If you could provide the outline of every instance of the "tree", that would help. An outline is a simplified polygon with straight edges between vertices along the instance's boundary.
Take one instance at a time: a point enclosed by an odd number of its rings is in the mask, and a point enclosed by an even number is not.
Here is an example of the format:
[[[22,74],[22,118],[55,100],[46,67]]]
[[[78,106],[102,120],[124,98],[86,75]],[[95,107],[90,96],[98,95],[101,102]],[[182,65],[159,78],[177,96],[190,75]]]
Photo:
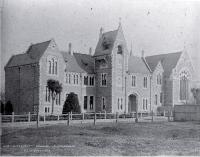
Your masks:
[[[57,95],[61,93],[62,91],[62,85],[63,84],[59,83],[59,81],[51,79],[50,78],[47,82],[47,86],[51,93],[52,101],[52,113],[53,115],[54,107],[54,101]]]
[[[198,88],[192,88],[191,91],[193,95],[195,103],[195,106],[197,102],[197,98],[199,91],[200,93],[200,89]]]
[[[4,103],[1,101],[0,100],[1,104],[1,114],[4,114]]]
[[[80,113],[81,110],[80,109],[79,102],[77,94],[76,94],[72,92],[71,92],[66,99],[63,107],[63,114],[65,114],[69,112],[75,112]]]
[[[5,105],[5,113],[6,115],[11,114],[12,114],[13,110],[13,106],[11,102],[12,101],[8,101]]]

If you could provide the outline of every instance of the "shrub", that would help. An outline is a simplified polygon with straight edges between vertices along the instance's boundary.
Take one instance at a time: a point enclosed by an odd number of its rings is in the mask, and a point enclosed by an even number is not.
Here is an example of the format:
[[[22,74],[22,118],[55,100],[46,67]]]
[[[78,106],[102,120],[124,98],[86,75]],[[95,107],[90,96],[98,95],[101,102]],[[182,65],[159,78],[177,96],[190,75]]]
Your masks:
[[[80,109],[79,102],[77,94],[76,94],[72,92],[68,95],[68,96],[66,100],[65,101],[63,108],[63,114],[65,114],[69,112],[75,112],[80,113]]]
[[[8,101],[5,106],[5,114],[12,114],[13,110],[13,106],[11,102],[12,101]]]

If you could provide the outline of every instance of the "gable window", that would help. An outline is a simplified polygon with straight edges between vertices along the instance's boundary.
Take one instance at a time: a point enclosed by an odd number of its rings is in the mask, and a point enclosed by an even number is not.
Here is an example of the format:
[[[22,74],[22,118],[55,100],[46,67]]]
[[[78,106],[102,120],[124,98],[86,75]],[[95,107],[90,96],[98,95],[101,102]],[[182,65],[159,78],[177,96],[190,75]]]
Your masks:
[[[84,109],[87,110],[87,103],[88,99],[87,101],[87,96],[84,96]]]
[[[104,111],[106,107],[105,102],[105,97],[102,97],[102,108]]]
[[[122,54],[122,45],[118,45],[118,49],[117,54]]]
[[[189,96],[188,97],[189,91],[189,84],[188,73],[185,71],[183,71],[180,76],[180,100],[187,100]]]
[[[88,85],[88,76],[84,76],[84,85]]]
[[[146,88],[147,88],[147,77],[144,77],[143,82],[143,87]]]
[[[102,86],[106,86],[107,84],[107,74],[106,73],[102,73],[101,76],[101,84]]]
[[[136,85],[136,76],[132,76],[132,86],[135,87]]]
[[[57,58],[52,56],[48,56],[47,60],[48,62],[48,74],[55,75],[59,74],[58,73],[58,63]]]
[[[90,110],[92,110],[94,105],[94,96],[90,96]]]

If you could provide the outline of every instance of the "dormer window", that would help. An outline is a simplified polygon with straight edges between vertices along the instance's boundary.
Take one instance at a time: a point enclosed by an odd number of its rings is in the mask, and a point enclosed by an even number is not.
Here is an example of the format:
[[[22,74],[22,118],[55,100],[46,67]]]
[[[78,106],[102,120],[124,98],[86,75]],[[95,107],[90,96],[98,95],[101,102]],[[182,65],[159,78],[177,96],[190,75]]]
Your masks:
[[[102,44],[103,50],[109,49],[110,45],[111,45],[109,41],[109,40],[104,37],[103,40]]]
[[[122,52],[122,45],[118,45],[118,49],[117,54],[122,54],[123,50]]]

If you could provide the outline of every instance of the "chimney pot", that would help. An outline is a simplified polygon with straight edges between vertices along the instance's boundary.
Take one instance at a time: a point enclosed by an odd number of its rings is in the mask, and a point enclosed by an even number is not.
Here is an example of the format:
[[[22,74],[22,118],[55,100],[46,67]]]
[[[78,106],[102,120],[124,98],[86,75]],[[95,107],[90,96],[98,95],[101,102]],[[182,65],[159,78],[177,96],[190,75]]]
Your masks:
[[[68,51],[71,56],[72,54],[72,44],[70,42],[68,45]]]
[[[142,57],[143,59],[145,54],[144,51],[143,49],[141,53]]]
[[[102,27],[100,28],[99,39],[102,37],[103,33],[103,31],[104,31]]]
[[[92,47],[90,47],[89,50],[89,55],[92,55]]]

